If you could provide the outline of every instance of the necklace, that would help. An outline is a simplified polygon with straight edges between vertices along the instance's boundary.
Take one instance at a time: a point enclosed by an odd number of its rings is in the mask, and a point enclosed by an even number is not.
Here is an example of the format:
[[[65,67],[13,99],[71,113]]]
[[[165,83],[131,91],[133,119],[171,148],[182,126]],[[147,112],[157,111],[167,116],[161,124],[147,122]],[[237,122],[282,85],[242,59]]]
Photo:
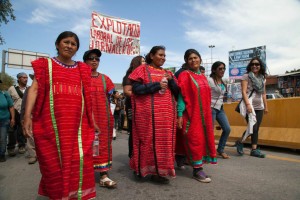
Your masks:
[[[150,68],[161,71],[162,70],[164,69],[161,67],[155,67],[151,65],[148,65]]]
[[[191,72],[197,75],[202,75],[200,72],[200,70],[196,72],[195,72],[191,70],[188,70]]]
[[[62,63],[59,59],[58,61],[57,57],[53,57],[53,60],[58,64],[63,67],[68,68],[73,68],[77,67],[77,62],[73,61],[75,63],[72,65],[68,65],[64,63]]]

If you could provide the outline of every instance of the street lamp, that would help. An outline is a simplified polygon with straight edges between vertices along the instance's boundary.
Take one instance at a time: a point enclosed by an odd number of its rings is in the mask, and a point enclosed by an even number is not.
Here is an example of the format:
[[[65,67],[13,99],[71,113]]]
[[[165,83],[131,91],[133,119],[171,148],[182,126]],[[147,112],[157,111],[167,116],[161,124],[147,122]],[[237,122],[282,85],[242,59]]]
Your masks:
[[[214,45],[210,45],[208,46],[211,50],[211,64],[213,64],[212,57],[212,49],[216,46]]]

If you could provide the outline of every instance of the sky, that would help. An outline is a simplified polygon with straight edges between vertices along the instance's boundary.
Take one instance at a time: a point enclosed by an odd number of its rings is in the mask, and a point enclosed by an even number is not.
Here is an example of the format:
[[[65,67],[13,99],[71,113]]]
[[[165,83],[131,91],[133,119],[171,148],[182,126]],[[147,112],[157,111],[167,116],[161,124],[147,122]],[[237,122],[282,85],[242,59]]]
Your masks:
[[[67,30],[75,32],[79,36],[80,42],[80,47],[73,60],[82,60],[82,56],[89,47],[91,16],[92,11],[103,14],[141,22],[140,47],[141,55],[146,55],[154,45],[162,45],[166,47],[166,61],[163,67],[180,67],[184,61],[183,57],[186,50],[192,48],[198,50],[206,66],[210,68],[210,63],[219,60],[223,62],[228,66],[229,51],[251,48],[266,45],[266,62],[269,74],[273,75],[284,74],[286,70],[300,69],[300,0],[229,0],[153,0],[149,1],[139,0],[65,0],[61,1],[45,0],[10,0],[16,17],[15,21],[10,20],[8,24],[1,24],[0,31],[6,42],[4,45],[0,45],[0,50],[13,49],[45,53],[53,57],[57,55],[55,47],[55,40],[60,33]],[[121,83],[127,69],[133,56],[108,54],[103,52],[98,70],[111,78],[114,83]],[[5,72],[14,77],[19,72],[32,73],[32,70],[6,68]],[[228,68],[225,74],[228,78]],[[215,48],[208,48],[212,44]]]

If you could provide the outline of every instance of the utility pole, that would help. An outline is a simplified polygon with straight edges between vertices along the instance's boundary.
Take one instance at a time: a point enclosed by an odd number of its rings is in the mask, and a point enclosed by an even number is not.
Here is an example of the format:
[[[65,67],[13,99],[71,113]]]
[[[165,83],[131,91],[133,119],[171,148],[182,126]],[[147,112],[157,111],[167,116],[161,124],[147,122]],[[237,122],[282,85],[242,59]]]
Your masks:
[[[212,49],[216,46],[214,45],[210,45],[208,46],[211,50],[211,66],[213,64],[212,51]]]
[[[5,72],[6,57],[6,51],[4,50],[2,50],[2,64],[1,75],[1,79],[4,78]]]

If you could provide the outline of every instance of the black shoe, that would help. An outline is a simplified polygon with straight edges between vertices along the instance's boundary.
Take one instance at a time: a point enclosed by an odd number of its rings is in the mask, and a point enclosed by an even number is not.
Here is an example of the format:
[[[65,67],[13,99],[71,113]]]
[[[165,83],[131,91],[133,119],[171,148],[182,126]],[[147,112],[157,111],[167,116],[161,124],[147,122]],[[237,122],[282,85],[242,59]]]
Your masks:
[[[178,169],[184,170],[185,168],[184,164],[186,159],[185,156],[181,155],[175,155],[175,159],[177,164]]]
[[[0,162],[5,162],[6,160],[5,155],[1,155],[0,158]]]
[[[168,184],[170,182],[168,178],[156,175],[152,175],[151,178],[152,181],[155,182],[162,184]]]
[[[116,140],[116,137],[113,137],[113,140]]]
[[[25,147],[19,147],[18,151],[20,154],[24,154],[26,151]]]
[[[240,155],[243,155],[244,154],[243,147],[243,143],[241,143],[238,139],[236,142],[237,153]]]
[[[138,175],[135,171],[133,173],[135,178],[139,180],[143,178],[142,177],[139,173]]]
[[[8,153],[9,156],[12,157],[16,156],[16,154],[15,149],[7,149]]]

